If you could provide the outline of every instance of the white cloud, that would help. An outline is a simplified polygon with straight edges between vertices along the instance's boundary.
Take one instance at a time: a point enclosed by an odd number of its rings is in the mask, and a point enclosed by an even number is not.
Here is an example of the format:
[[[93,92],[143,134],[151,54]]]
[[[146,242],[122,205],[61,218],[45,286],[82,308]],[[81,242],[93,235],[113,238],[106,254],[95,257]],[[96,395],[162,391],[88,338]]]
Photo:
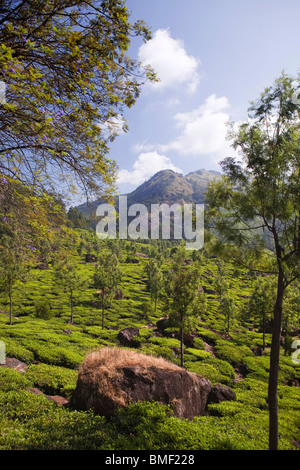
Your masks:
[[[174,117],[180,130],[180,134],[175,140],[167,144],[158,146],[159,150],[163,152],[174,150],[183,155],[210,155],[215,154],[219,156],[223,152],[228,150],[229,145],[226,139],[227,133],[227,127],[226,123],[229,121],[230,117],[228,110],[230,106],[226,97],[217,98],[216,95],[211,95],[206,100],[204,104],[198,108],[190,112],[176,114]]]
[[[170,159],[164,155],[162,155],[155,151],[151,152],[141,153],[138,158],[133,165],[132,171],[124,170],[120,170],[118,173],[117,183],[121,184],[125,183],[135,185],[135,186],[139,185],[159,171],[167,169],[171,169],[182,174],[182,170],[178,168],[172,163]]]
[[[199,61],[194,57],[188,54],[185,49],[183,42],[180,40],[172,38],[168,30],[160,29],[155,32],[152,39],[140,47],[138,56],[143,65],[151,65],[160,81],[156,83],[152,83],[151,86],[159,90],[185,84],[189,92],[194,92],[197,88],[199,84],[200,78],[198,71]]]
[[[124,118],[120,115],[118,115],[110,117],[106,122],[100,123],[98,124],[102,131],[108,135],[109,136],[118,136],[123,135],[127,132],[128,128],[127,124]]]

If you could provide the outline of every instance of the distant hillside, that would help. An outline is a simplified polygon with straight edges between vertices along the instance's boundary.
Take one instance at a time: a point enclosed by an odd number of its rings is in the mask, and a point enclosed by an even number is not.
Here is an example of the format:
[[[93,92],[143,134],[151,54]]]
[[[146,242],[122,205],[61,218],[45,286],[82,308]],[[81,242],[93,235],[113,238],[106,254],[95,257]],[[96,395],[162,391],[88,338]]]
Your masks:
[[[202,169],[185,175],[177,173],[172,170],[163,170],[157,173],[133,191],[127,195],[127,201],[129,206],[135,203],[145,204],[146,205],[164,203],[170,204],[177,203],[204,203],[205,199],[205,193],[208,183],[214,179],[219,179],[222,174],[216,171]],[[95,201],[88,206],[84,203],[76,208],[87,217],[95,214],[96,208],[99,204],[99,201]],[[116,208],[118,205],[118,199],[116,199]]]

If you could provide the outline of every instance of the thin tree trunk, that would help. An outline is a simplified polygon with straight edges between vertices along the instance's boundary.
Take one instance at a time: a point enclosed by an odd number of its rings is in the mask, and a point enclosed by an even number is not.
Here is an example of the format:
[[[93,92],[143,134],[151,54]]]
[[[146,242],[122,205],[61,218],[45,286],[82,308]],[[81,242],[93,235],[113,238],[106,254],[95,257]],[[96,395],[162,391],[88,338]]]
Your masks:
[[[10,325],[12,325],[12,317],[13,309],[12,294],[10,290],[9,294],[10,306]]]
[[[263,351],[265,351],[265,312],[263,312]]]
[[[104,294],[102,294],[102,329],[104,329],[104,319],[105,305],[104,298]]]
[[[74,311],[73,298],[73,294],[71,289],[70,295],[71,309],[71,324],[73,324],[74,318]]]
[[[183,369],[184,365],[184,351],[183,334],[183,328],[181,325],[180,332],[180,341],[181,345],[180,343],[181,353],[181,366]]]
[[[280,348],[280,343],[282,319],[282,308],[284,292],[284,279],[281,265],[279,269],[277,289],[277,296],[274,308],[273,330],[272,335],[272,341],[270,359],[269,384],[268,389],[269,422],[269,450],[278,450],[278,399],[277,394]]]

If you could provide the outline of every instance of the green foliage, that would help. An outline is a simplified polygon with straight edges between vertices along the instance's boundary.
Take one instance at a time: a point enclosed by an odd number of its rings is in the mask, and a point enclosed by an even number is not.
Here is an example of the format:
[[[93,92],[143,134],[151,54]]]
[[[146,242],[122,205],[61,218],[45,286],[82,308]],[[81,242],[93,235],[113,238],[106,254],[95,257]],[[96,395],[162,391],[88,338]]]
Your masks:
[[[95,416],[90,413],[70,412],[62,407],[58,407],[51,403],[43,395],[35,396],[28,392],[22,390],[0,394],[1,419],[2,431],[0,437],[0,449],[12,450],[88,450],[101,449],[104,441],[104,432],[106,427],[104,418]]]
[[[35,305],[35,313],[38,318],[41,318],[45,320],[50,319],[52,315],[51,308],[48,302],[46,301],[42,302],[40,302]]]
[[[212,384],[221,383],[234,388],[238,401],[209,405],[206,416],[189,421],[181,420],[172,416],[171,408],[166,408],[156,403],[139,403],[128,406],[108,422],[104,418],[55,406],[42,396],[34,396],[25,390],[35,386],[47,394],[57,394],[69,398],[76,384],[78,368],[86,353],[104,346],[117,346],[118,331],[128,326],[139,326],[139,352],[160,356],[180,366],[180,340],[171,336],[178,333],[177,328],[168,328],[163,335],[156,331],[155,324],[161,315],[161,300],[158,301],[158,311],[149,310],[148,318],[141,316],[142,302],[151,302],[144,275],[144,269],[147,259],[139,258],[139,264],[126,264],[126,252],[122,259],[122,277],[119,286],[125,296],[120,300],[114,300],[110,308],[104,309],[108,328],[102,329],[98,306],[92,288],[87,286],[80,290],[75,290],[74,323],[70,324],[69,311],[69,295],[62,290],[55,279],[54,269],[32,271],[24,292],[15,304],[16,314],[28,307],[29,315],[16,318],[13,325],[8,325],[6,314],[0,313],[0,339],[5,342],[7,355],[25,361],[29,366],[25,375],[9,369],[0,368],[0,402],[2,406],[0,416],[3,431],[0,438],[0,449],[105,449],[118,450],[139,449],[267,449],[268,431],[267,388],[266,377],[269,359],[268,348],[264,356],[255,356],[250,348],[262,345],[262,332],[249,330],[243,319],[236,318],[237,330],[232,331],[230,337],[223,333],[224,321],[218,309],[219,302],[218,295],[207,294],[208,316],[197,320],[193,347],[185,347],[185,366],[188,371],[199,373],[210,380]],[[279,394],[281,439],[280,448],[293,449],[292,441],[297,438],[297,420],[299,416],[299,399],[297,388],[285,385],[300,380],[300,370],[282,350],[279,377],[280,381]],[[246,306],[252,283],[244,272],[234,276],[229,263],[224,266],[238,300]],[[203,258],[201,262],[201,272],[208,286],[219,270],[215,259]],[[55,315],[48,320],[35,317],[35,305],[44,300],[50,304]],[[94,266],[90,263],[82,264],[83,255],[76,258],[78,272],[83,276],[91,276]],[[240,371],[245,377],[235,383],[235,373]],[[216,357],[204,349],[204,342],[209,344]],[[78,230],[79,237],[75,249],[84,235]],[[162,270],[169,269],[170,265],[162,263]],[[4,295],[0,300],[5,305]]]
[[[26,377],[18,371],[8,368],[0,367],[0,392],[16,391],[25,389],[31,387],[32,383],[28,377]]]
[[[218,357],[228,362],[234,366],[237,366],[241,364],[245,356],[253,356],[253,353],[249,347],[245,346],[239,346],[229,341],[218,339],[215,345],[215,350]]]
[[[8,174],[13,171],[17,178],[30,184],[36,184],[37,177],[39,187],[58,187],[60,182],[71,191],[75,189],[74,183],[90,195],[103,195],[103,187],[112,188],[115,164],[106,157],[109,143],[120,132],[114,123],[125,107],[131,107],[139,96],[142,84],[155,76],[149,67],[145,69],[128,55],[128,48],[133,34],[149,40],[150,34],[144,22],[130,23],[128,11],[123,2],[119,0],[98,3],[93,1],[87,3],[81,0],[72,4],[67,0],[62,0],[57,4],[47,1],[29,5],[19,0],[5,0],[0,16],[2,44],[0,50],[1,69],[8,87],[7,103],[1,106],[1,141],[6,143],[2,150],[2,167]]]
[[[46,394],[51,395],[61,395],[65,397],[70,397],[71,392],[75,388],[77,380],[77,371],[67,368],[49,365],[41,363],[39,364],[33,364],[29,366],[26,372],[26,378],[38,388]]]
[[[122,271],[119,266],[118,259],[116,255],[112,253],[107,253],[103,252],[99,255],[97,264],[94,269],[92,284],[95,289],[97,289],[97,295],[100,300],[101,304],[102,312],[102,328],[104,328],[104,310],[107,303],[111,303],[117,287],[120,283],[122,278]]]
[[[269,378],[270,442],[270,449],[278,449],[278,413],[277,396],[279,356],[285,292],[288,287],[300,278],[299,260],[300,254],[300,221],[299,202],[300,194],[299,177],[300,173],[299,146],[300,141],[299,124],[299,106],[293,99],[296,88],[294,79],[283,73],[272,86],[265,89],[258,100],[252,104],[249,110],[250,119],[236,127],[232,125],[230,137],[234,148],[242,152],[243,164],[235,158],[229,157],[221,163],[224,173],[222,180],[210,186],[207,193],[207,201],[210,213],[210,223],[216,235],[216,247],[228,259],[233,258],[241,265],[262,273],[276,275],[276,289],[273,301],[273,317],[271,355]],[[263,308],[263,315],[268,308],[268,294],[261,291],[259,295],[262,299],[261,305],[252,299],[252,309]]]

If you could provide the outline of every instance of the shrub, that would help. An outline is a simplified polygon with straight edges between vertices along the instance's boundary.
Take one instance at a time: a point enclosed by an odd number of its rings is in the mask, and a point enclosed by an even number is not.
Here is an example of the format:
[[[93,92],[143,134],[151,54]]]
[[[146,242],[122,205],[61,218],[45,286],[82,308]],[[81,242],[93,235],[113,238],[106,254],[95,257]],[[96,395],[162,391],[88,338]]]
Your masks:
[[[243,364],[245,367],[247,375],[248,375],[253,378],[264,381],[268,380],[269,363],[270,361],[269,357],[264,357],[255,356],[251,357],[247,357],[243,358]]]
[[[186,351],[189,356],[189,359],[192,361],[201,360],[206,359],[211,357],[211,354],[205,350],[192,348],[187,348]]]
[[[40,389],[45,393],[51,395],[61,395],[69,398],[72,391],[76,387],[77,375],[78,375],[75,370],[69,369],[59,366],[54,366],[40,363],[29,366],[26,372],[26,376],[34,385]]]
[[[22,390],[18,391],[11,391],[7,393],[0,393],[0,416],[1,422],[0,445],[0,449],[7,450],[99,450],[104,449],[103,445],[105,437],[106,423],[104,418],[87,412],[71,412],[63,407],[58,407],[53,403],[49,402],[43,395],[36,396],[29,392]],[[107,445],[111,445],[108,440]]]
[[[24,376],[23,374],[16,370],[4,367],[0,367],[0,391],[5,392],[11,391],[15,391],[32,387],[32,383],[29,378]]]
[[[221,359],[215,358],[216,357],[211,357],[204,360],[204,363],[209,364],[210,364],[218,370],[222,377],[222,383],[229,385],[232,383],[232,379],[234,379],[235,375],[234,367],[229,363]]]
[[[7,357],[13,357],[22,361],[28,364],[34,361],[34,355],[32,351],[21,344],[20,344],[18,340],[13,338],[4,338],[4,340],[6,348],[6,353]]]
[[[48,302],[44,301],[40,302],[38,302],[35,306],[35,313],[36,317],[46,320],[48,320],[52,317],[52,313],[51,308]]]
[[[228,378],[222,375],[218,369],[214,366],[210,364],[205,363],[204,361],[198,362],[191,362],[187,361],[185,365],[188,371],[194,372],[204,377],[209,380],[212,384],[221,383],[227,384],[228,382]]]
[[[219,339],[216,341],[215,348],[216,354],[219,358],[224,360],[228,362],[234,366],[239,366],[242,362],[244,357],[249,356],[254,356],[254,355],[250,348],[246,346],[238,346],[233,342],[227,340],[223,340]]]

